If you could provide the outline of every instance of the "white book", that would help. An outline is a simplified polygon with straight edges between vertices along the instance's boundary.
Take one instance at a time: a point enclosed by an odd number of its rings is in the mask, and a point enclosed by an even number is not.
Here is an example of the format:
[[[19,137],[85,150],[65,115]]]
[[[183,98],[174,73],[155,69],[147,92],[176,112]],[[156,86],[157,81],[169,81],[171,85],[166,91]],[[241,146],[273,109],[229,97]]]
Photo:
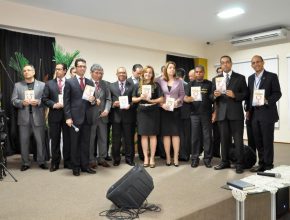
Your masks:
[[[166,103],[165,103],[168,109],[168,111],[174,111],[174,105],[175,99],[170,97],[167,97],[166,99]]]
[[[35,99],[35,95],[34,90],[25,90],[24,94],[25,96],[25,100],[34,100]]]
[[[224,77],[216,77],[215,81],[216,85],[216,90],[222,93],[223,94],[227,93],[226,92],[226,78]]]
[[[191,97],[193,97],[193,101],[202,101],[201,88],[200,86],[194,86],[196,87],[191,87]]]
[[[63,94],[59,94],[58,97],[58,102],[63,105]]]
[[[129,104],[128,96],[119,96],[119,99],[120,109],[124,109],[128,108]]]
[[[235,188],[242,190],[250,190],[255,188],[255,185],[252,184],[242,180],[231,180],[233,181],[228,181],[227,184],[228,185]]]
[[[265,89],[256,89],[255,91],[254,89],[253,96],[252,106],[261,106],[265,104],[264,102],[265,100]]]
[[[94,96],[95,88],[94,86],[86,85],[83,93],[82,99],[89,101],[89,97]]]
[[[144,95],[148,98],[146,99],[151,99],[151,95],[152,91],[151,90],[152,86],[150,85],[142,85],[142,95]]]

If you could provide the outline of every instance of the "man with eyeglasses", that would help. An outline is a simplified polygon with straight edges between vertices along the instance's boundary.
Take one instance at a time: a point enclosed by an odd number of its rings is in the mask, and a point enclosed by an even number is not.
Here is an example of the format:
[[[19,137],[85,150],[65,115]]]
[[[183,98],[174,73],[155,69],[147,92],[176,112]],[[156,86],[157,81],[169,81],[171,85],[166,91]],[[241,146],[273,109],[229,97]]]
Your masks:
[[[50,172],[53,172],[59,169],[59,165],[61,160],[61,148],[60,150],[61,132],[63,139],[63,149],[62,147],[64,168],[71,168],[70,159],[70,141],[69,128],[65,121],[63,105],[63,94],[66,78],[65,76],[67,72],[67,65],[63,63],[58,63],[60,64],[56,64],[55,70],[55,74],[56,78],[51,80],[46,83],[44,91],[42,98],[43,103],[49,108],[48,121],[49,127],[49,131],[51,142],[51,146],[52,158],[51,163]]]
[[[72,78],[66,80],[65,84],[64,93],[64,109],[65,113],[66,123],[70,128],[71,152],[71,162],[73,171],[73,175],[78,176],[80,175],[80,171],[85,172],[92,174],[97,172],[89,167],[89,155],[90,133],[92,123],[92,119],[88,113],[89,109],[95,105],[95,96],[90,94],[88,98],[83,98],[85,87],[90,88],[89,86],[94,87],[94,83],[90,80],[84,77],[87,68],[85,59],[79,58],[75,62],[76,72],[76,76]]]
[[[279,119],[277,108],[276,104],[282,95],[278,78],[276,74],[269,72],[264,69],[264,61],[262,57],[258,55],[254,55],[251,61],[251,65],[255,72],[255,73],[248,77],[248,83],[249,97],[246,103],[246,118],[251,121],[252,128],[255,146],[256,146],[258,153],[259,162],[258,166],[254,167],[249,171],[253,172],[262,172],[273,168],[274,152],[274,148],[273,144],[274,140],[274,125]],[[255,102],[254,96],[260,92],[264,93],[263,100],[259,100],[262,102]]]

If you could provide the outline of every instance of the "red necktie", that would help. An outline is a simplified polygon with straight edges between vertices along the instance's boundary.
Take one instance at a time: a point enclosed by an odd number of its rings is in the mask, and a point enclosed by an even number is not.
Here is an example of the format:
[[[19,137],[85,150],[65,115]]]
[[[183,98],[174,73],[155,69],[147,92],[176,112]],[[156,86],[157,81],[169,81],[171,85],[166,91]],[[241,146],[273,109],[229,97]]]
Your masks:
[[[80,77],[80,86],[83,91],[85,87],[84,80],[83,82],[84,78],[82,77]]]
[[[99,82],[95,81],[97,82],[95,82],[96,88],[97,93],[99,90]]]
[[[62,94],[62,81],[63,80],[59,79],[58,84],[59,94]]]

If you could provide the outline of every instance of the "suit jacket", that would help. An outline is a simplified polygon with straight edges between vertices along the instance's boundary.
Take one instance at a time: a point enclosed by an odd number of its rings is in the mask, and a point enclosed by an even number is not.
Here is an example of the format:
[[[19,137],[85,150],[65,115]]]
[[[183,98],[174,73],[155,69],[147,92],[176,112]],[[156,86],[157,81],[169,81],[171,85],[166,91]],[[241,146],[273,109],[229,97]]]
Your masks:
[[[183,102],[183,105],[181,106],[180,113],[180,118],[183,119],[188,119],[190,118],[191,110],[191,104],[189,103]],[[184,81],[183,82],[184,90],[185,92],[189,84]]]
[[[29,125],[29,117],[30,113],[29,110],[29,106],[24,106],[23,107],[22,102],[25,98],[25,91],[29,89],[28,88],[26,81],[16,82],[15,84],[11,100],[14,107],[18,108],[18,119],[17,121],[18,125]],[[44,112],[45,108],[42,102],[41,101],[42,96],[45,85],[46,84],[40,81],[36,80],[34,82],[34,91],[35,99],[40,101],[40,104],[37,106],[32,106],[32,112],[34,124],[37,126],[44,126],[45,124],[45,117]]]
[[[132,78],[133,77],[131,77],[127,79],[127,83],[128,82],[131,84],[135,84]],[[138,84],[137,82],[136,84]]]
[[[48,121],[50,123],[56,122],[54,123],[60,122],[65,119],[64,114],[64,109],[55,109],[54,110],[53,105],[59,102],[59,96],[58,98],[59,92],[59,90],[56,78],[51,80],[50,80],[45,84],[44,93],[43,91],[42,101],[46,107],[47,106],[49,108]]]
[[[77,77],[72,77],[74,78],[67,79],[65,82],[64,95],[63,100],[64,98],[64,104],[65,118],[67,119],[71,118],[72,119],[74,124],[80,125],[84,123],[91,125],[93,120],[91,114],[88,114],[88,110],[94,106],[95,104],[91,104],[89,101],[82,99],[83,91],[81,88]],[[85,85],[95,86],[94,85],[94,83],[90,80],[86,78],[85,79]]]
[[[183,82],[183,80],[177,79],[174,82],[172,86],[170,92],[167,85],[167,81],[163,80],[165,79],[161,79],[157,81],[157,84],[158,82],[163,92],[165,99],[170,96],[171,98],[175,98],[175,100],[179,100],[180,101],[177,107],[181,107],[183,102],[183,99],[185,95],[184,87]]]
[[[259,113],[255,114],[256,119],[263,121],[272,122],[277,122],[279,119],[276,103],[280,98],[282,95],[278,78],[276,74],[264,70],[259,87],[259,89],[264,89],[265,91],[265,98],[268,102],[268,104],[261,106],[257,108],[258,112]],[[251,114],[253,110],[252,102],[253,100],[254,85],[255,79],[255,74],[252,74],[248,79],[248,84],[249,98],[247,99],[246,106],[246,111],[250,111]]]
[[[88,113],[90,118],[92,118],[92,124],[96,124],[99,117],[101,113],[105,110],[108,112],[110,112],[111,106],[112,105],[111,94],[109,84],[102,80],[99,83],[100,90],[99,91],[95,91],[95,96],[98,100],[99,98],[101,102],[99,106],[95,105],[91,108],[88,109]],[[99,118],[105,123],[108,123],[108,116],[104,117]]]
[[[134,110],[132,100],[132,96],[134,88],[134,84],[131,83],[127,80],[126,79],[125,90],[123,96],[128,96],[128,100],[130,105],[130,108],[127,110],[113,107],[111,108],[112,118],[112,122],[115,123],[119,123],[122,121],[125,123],[133,123],[135,120],[135,113],[133,113],[137,110]],[[110,85],[111,96],[112,98],[112,103],[119,100],[119,96],[121,96],[121,92],[120,92],[118,80]]]
[[[227,95],[222,95],[219,97],[215,98],[216,107],[217,115],[217,121],[221,121],[226,119],[231,120],[243,120],[244,118],[243,108],[242,105],[242,101],[247,99],[248,94],[247,85],[245,80],[245,76],[244,76],[233,71],[232,72],[229,83],[227,87],[227,90],[232,90],[235,96],[235,98],[231,98],[226,96]],[[219,77],[223,77],[221,76],[217,76],[213,78],[213,87],[212,91],[215,92],[216,88],[215,78]]]

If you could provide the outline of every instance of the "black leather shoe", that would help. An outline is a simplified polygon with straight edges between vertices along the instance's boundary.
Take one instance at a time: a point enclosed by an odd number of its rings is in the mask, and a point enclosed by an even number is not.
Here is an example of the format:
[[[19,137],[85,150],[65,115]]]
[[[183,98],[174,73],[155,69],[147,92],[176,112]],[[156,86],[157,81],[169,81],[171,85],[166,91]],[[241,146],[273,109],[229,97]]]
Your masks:
[[[273,169],[274,166],[272,165],[264,165],[264,169],[266,170],[270,170]]]
[[[244,171],[242,167],[241,166],[237,166],[236,169],[236,173],[238,174],[242,174]]]
[[[198,167],[199,163],[199,160],[195,159],[197,160],[192,160],[191,167],[194,168]]]
[[[204,160],[204,164],[206,168],[212,168],[211,161]]]
[[[264,172],[265,170],[264,166],[263,165],[259,165],[250,169],[250,172]]]
[[[230,168],[230,164],[228,163],[222,163],[224,162],[221,163],[213,168],[216,170],[220,170],[228,168]]]
[[[22,165],[20,170],[23,171],[25,171],[29,169],[30,167],[27,165]]]
[[[47,165],[45,164],[40,164],[39,166],[40,168],[45,170],[48,169]]]
[[[98,162],[98,165],[105,167],[110,167],[110,163],[109,165],[106,161],[100,161],[102,162]]]
[[[114,161],[113,164],[113,166],[119,166],[120,165],[120,161]]]
[[[112,161],[112,160],[111,156],[108,156],[104,158],[106,159],[104,160],[108,161]]]
[[[86,168],[88,169],[81,169],[82,172],[85,172],[91,174],[96,174],[96,171],[90,168]]]
[[[53,172],[59,169],[59,165],[51,165],[50,170],[50,172]]]
[[[132,161],[128,161],[130,160],[126,161],[127,164],[131,166],[135,166],[135,163]]]
[[[73,175],[76,176],[80,176],[80,170],[78,169],[73,169]]]

